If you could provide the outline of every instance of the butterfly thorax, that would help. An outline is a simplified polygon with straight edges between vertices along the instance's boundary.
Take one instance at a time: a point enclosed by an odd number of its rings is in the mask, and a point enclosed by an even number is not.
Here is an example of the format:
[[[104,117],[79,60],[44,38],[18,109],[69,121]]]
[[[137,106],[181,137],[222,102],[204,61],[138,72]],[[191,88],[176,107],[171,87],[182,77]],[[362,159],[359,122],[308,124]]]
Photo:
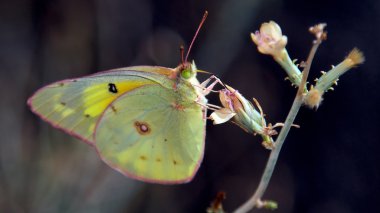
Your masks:
[[[194,62],[194,60],[192,63],[188,62],[184,63],[182,63],[174,69],[176,74],[177,84],[177,88],[182,95],[182,97],[184,97],[192,99],[192,100],[200,103],[205,104],[207,103],[207,99],[205,97],[202,92],[202,87],[196,77],[197,71],[198,71]]]

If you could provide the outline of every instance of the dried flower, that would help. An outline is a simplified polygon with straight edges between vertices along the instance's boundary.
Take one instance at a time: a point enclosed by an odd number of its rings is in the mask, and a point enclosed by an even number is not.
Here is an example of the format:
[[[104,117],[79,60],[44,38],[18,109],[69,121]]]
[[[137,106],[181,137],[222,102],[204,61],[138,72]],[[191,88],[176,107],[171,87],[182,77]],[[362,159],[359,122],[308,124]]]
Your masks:
[[[364,63],[365,59],[364,55],[363,54],[358,48],[354,48],[348,55],[344,61],[347,65],[347,66],[351,68],[363,63]]]
[[[206,212],[209,213],[226,213],[223,208],[222,201],[226,199],[226,193],[221,191],[220,193],[219,191],[216,197],[211,204],[209,208],[207,208]]]
[[[310,108],[314,108],[317,109],[321,103],[323,99],[322,97],[323,93],[322,93],[318,90],[313,87],[312,87],[308,93],[307,94],[304,101],[306,105],[310,107]]]
[[[327,34],[324,30],[324,28],[328,25],[325,23],[321,23],[317,24],[309,28],[309,32],[315,35],[316,39],[319,40],[326,40],[327,38]]]

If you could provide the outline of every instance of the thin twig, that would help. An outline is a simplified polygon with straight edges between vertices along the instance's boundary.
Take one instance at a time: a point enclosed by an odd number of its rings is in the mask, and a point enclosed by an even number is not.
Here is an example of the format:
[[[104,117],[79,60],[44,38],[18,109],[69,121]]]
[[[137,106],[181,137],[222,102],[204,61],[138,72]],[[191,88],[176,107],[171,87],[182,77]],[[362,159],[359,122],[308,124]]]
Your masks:
[[[309,54],[306,64],[302,73],[302,79],[295,98],[291,108],[285,122],[283,127],[280,132],[276,140],[274,148],[272,149],[264,171],[257,189],[250,199],[233,212],[237,213],[245,213],[253,209],[257,203],[261,199],[263,195],[266,190],[272,175],[275,165],[276,165],[281,148],[285,140],[303,102],[303,94],[307,79],[310,69],[312,61],[317,50],[322,41],[323,40],[319,38],[313,42],[313,45]]]

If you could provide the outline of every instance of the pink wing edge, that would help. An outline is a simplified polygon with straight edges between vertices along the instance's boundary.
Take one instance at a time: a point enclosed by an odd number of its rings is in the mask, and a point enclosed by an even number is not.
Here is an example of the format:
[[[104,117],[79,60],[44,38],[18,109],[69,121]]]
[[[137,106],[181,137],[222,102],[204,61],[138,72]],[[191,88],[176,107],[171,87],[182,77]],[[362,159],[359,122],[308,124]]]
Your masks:
[[[89,145],[93,146],[94,144],[94,139],[91,141],[72,131],[70,131],[66,129],[51,121],[43,115],[37,112],[32,105],[32,101],[35,95],[39,93],[41,91],[47,88],[48,88],[49,85],[61,83],[70,82],[80,79],[80,78],[89,77],[93,76],[110,72],[117,72],[122,70],[137,71],[137,72],[142,70],[133,70],[133,68],[143,68],[150,67],[164,69],[173,70],[175,69],[158,66],[150,66],[143,65],[139,66],[134,66],[121,68],[117,68],[99,72],[87,75],[85,75],[81,77],[65,79],[66,80],[57,81],[49,84],[39,89],[35,92],[34,92],[32,96],[28,98],[27,103],[33,113],[37,115],[44,121],[48,123],[55,128],[60,130],[74,137],[79,139]],[[103,116],[100,116],[98,120],[99,122],[99,119]],[[95,137],[93,133],[92,137]]]
[[[104,158],[103,157],[99,150],[96,146],[96,140],[95,136],[98,128],[98,126],[106,110],[112,106],[113,102],[117,100],[127,93],[133,91],[134,89],[123,94],[109,104],[97,121],[97,122],[93,136],[94,140],[93,146],[95,149],[98,155],[104,163],[106,163],[108,166],[117,171],[123,175],[133,179],[148,183],[159,184],[169,185],[182,184],[190,182],[195,176],[203,160],[204,155],[205,143],[207,116],[206,108],[202,107],[202,119],[204,120],[203,135],[203,139],[201,155],[193,171],[192,175],[187,178],[179,180],[171,181],[151,179],[129,173],[128,171],[124,171],[120,168]]]

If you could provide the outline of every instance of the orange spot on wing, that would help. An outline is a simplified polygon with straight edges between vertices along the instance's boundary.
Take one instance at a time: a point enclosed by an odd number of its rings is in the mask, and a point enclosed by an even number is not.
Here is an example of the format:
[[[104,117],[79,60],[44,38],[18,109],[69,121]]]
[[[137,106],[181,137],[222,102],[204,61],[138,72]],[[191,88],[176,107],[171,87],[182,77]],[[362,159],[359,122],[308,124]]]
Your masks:
[[[151,129],[148,123],[139,121],[136,121],[134,124],[135,127],[137,131],[140,135],[146,135],[150,133],[151,131]]]
[[[174,109],[182,111],[186,108],[182,105],[174,102],[174,103],[171,104]]]

